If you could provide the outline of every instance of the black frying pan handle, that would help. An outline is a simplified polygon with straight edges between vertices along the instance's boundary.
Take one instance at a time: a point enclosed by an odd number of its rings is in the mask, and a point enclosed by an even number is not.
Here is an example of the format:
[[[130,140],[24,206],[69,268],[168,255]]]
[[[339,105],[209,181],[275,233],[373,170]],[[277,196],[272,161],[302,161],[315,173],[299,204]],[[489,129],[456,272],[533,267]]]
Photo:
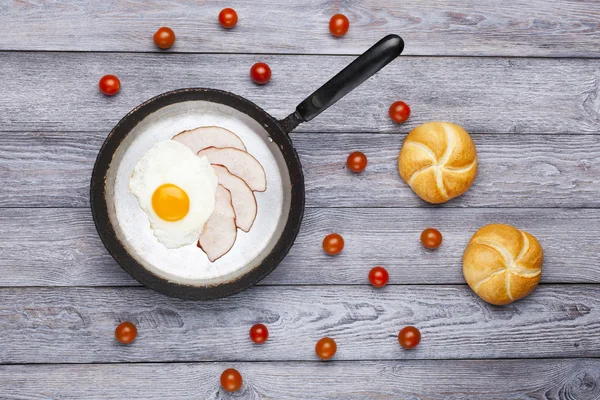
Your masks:
[[[393,33],[383,38],[336,75],[297,106],[296,112],[281,122],[283,129],[289,132],[301,122],[311,120],[373,75],[401,54],[404,48],[404,43],[401,37]]]

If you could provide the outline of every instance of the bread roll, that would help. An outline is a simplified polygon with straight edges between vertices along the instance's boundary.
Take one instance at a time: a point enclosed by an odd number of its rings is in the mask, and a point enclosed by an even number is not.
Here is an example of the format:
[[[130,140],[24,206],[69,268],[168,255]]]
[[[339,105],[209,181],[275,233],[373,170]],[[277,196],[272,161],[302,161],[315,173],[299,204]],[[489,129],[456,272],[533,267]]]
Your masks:
[[[405,140],[399,155],[398,166],[401,177],[414,191],[419,197],[428,202],[436,204],[445,202],[466,192],[471,186],[476,176],[478,163],[475,145],[466,131],[458,125],[446,122],[428,122],[417,127],[410,132]]]
[[[543,260],[543,251],[541,245],[535,237],[510,225],[500,224],[491,224],[483,227],[477,231],[471,239],[463,255],[463,274],[467,283],[474,292],[486,302],[496,305],[504,305],[523,298],[530,294],[536,287],[540,279]]]

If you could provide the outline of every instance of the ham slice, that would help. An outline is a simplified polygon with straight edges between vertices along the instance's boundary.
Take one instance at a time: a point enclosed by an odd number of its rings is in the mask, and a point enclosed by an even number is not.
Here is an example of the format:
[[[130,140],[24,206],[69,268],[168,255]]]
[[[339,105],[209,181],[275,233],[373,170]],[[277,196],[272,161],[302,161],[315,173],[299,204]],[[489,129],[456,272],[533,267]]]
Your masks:
[[[227,168],[221,165],[212,164],[217,175],[219,184],[229,191],[231,195],[231,200],[235,213],[237,227],[246,232],[250,231],[257,214],[257,203],[253,192],[243,180],[235,175],[231,174]]]
[[[236,240],[237,232],[234,209],[232,203],[232,198],[230,192],[221,185],[217,185],[215,208],[204,229],[198,241],[198,245],[206,254],[212,263],[227,253],[233,246]]]
[[[184,131],[176,135],[172,139],[188,147],[195,153],[206,148],[211,147],[221,148],[228,147],[246,151],[246,148],[241,139],[234,133],[224,128],[213,126],[203,126],[195,129]]]
[[[239,177],[254,191],[262,192],[266,190],[266,175],[262,166],[253,156],[246,152],[235,148],[222,148],[210,147],[198,152],[198,156],[206,156],[211,164],[215,164],[222,165],[228,169],[230,173]]]

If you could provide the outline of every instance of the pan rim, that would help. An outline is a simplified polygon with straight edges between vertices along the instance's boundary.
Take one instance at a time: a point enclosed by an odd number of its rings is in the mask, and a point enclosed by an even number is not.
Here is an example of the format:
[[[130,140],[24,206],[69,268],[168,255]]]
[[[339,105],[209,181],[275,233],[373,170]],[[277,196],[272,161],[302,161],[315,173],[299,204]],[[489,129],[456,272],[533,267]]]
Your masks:
[[[90,187],[90,206],[95,227],[105,248],[122,269],[144,286],[167,296],[193,300],[209,300],[229,296],[244,290],[262,280],[276,268],[290,250],[299,231],[304,212],[305,200],[304,178],[300,161],[289,137],[274,118],[264,110],[249,100],[233,93],[217,89],[205,88],[185,88],[162,93],[136,106],[119,121],[107,136],[98,153],[92,172]],[[271,252],[255,267],[244,274],[224,283],[205,286],[183,284],[170,281],[151,272],[130,255],[118,238],[109,216],[105,182],[115,152],[132,129],[147,116],[161,108],[173,104],[193,100],[206,101],[222,104],[240,111],[264,126],[282,153],[288,167],[291,186],[291,202],[286,224]]]

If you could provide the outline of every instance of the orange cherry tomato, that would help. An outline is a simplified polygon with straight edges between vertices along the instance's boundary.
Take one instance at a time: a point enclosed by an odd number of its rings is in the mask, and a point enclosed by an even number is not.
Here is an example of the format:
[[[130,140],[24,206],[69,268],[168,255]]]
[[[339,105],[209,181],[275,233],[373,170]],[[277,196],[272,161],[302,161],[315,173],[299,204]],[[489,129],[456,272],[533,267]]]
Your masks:
[[[350,170],[355,173],[362,172],[366,168],[367,164],[367,158],[364,153],[360,152],[353,152],[348,156],[347,161],[347,165]]]
[[[337,344],[333,339],[328,337],[324,337],[317,342],[315,349],[317,356],[323,360],[328,360],[332,358],[336,354],[337,348]]]
[[[120,85],[121,85],[119,80],[116,76],[112,75],[104,75],[99,82],[99,89],[103,94],[108,96],[112,96],[118,93],[120,89]]]
[[[173,30],[167,27],[161,27],[156,32],[153,37],[154,42],[159,48],[164,49],[168,49],[173,46],[176,39],[175,35]]]
[[[405,327],[399,332],[398,339],[401,346],[406,349],[411,349],[415,347],[420,343],[421,337],[420,331],[416,327],[412,326]]]
[[[392,120],[397,123],[402,123],[406,121],[409,117],[411,111],[409,106],[405,102],[401,101],[396,101],[390,106],[389,111],[389,115]]]
[[[238,20],[238,16],[235,10],[231,8],[224,8],[219,14],[219,21],[221,25],[225,28],[230,29],[234,27],[237,24]]]
[[[256,324],[251,327],[249,334],[252,341],[257,344],[261,344],[265,342],[268,338],[269,332],[268,334],[268,330],[266,326],[262,324]]]
[[[442,234],[436,229],[432,228],[428,228],[423,231],[420,237],[421,243],[422,241],[423,246],[429,249],[436,249],[441,245],[442,241]]]
[[[379,288],[386,286],[389,280],[389,275],[385,268],[380,266],[376,266],[370,270],[369,275],[369,280],[372,286]]]
[[[266,63],[260,62],[255,64],[251,67],[250,74],[251,78],[256,84],[263,85],[269,82],[271,78],[271,69]]]
[[[344,240],[342,236],[336,233],[333,233],[326,236],[323,241],[323,247],[326,253],[330,255],[336,255],[340,253],[343,249],[344,245]]]
[[[221,374],[220,381],[222,388],[230,393],[238,391],[241,387],[243,382],[241,374],[235,369],[227,369]]]
[[[343,36],[347,33],[350,24],[348,19],[345,15],[341,14],[336,14],[331,17],[329,24],[329,29],[332,35],[339,37]]]
[[[129,344],[133,342],[137,335],[137,329],[135,325],[131,322],[123,322],[119,324],[115,330],[115,334],[116,338],[120,343],[125,344]]]

